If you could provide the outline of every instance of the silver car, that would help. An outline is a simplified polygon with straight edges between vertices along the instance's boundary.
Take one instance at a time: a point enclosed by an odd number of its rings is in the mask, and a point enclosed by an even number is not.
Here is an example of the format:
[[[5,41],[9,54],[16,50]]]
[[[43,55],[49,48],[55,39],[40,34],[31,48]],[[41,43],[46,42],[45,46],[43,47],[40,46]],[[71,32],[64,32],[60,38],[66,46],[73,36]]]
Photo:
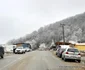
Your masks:
[[[67,59],[76,60],[80,63],[81,61],[81,55],[79,51],[77,50],[79,49],[73,48],[66,48],[66,49],[62,54],[62,58],[65,62]]]

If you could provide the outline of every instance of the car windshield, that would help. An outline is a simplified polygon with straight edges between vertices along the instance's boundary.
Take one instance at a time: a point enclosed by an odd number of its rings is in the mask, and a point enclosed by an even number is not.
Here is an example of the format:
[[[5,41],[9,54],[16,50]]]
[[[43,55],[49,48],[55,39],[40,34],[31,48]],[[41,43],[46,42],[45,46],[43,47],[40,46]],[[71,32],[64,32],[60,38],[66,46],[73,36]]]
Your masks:
[[[23,47],[19,47],[16,49],[23,49]]]
[[[66,51],[71,52],[80,52],[76,49],[69,49]]]

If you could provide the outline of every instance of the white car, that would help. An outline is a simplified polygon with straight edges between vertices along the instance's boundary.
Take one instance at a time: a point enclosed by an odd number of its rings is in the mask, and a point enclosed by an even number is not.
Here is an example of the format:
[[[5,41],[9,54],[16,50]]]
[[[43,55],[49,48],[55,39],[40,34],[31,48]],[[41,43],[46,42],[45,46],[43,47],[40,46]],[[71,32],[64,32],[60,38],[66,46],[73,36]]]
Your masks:
[[[62,58],[65,62],[67,59],[76,60],[80,63],[81,61],[81,55],[79,51],[77,50],[79,49],[73,48],[66,48],[66,49],[62,54]]]
[[[26,53],[27,52],[30,52],[32,50],[28,48],[25,48]]]
[[[15,53],[23,53],[21,54],[25,53],[25,49],[22,47],[17,47],[15,51]]]
[[[56,55],[61,58],[62,56],[63,51],[64,52],[66,48],[69,48],[69,45],[61,45],[57,48]]]

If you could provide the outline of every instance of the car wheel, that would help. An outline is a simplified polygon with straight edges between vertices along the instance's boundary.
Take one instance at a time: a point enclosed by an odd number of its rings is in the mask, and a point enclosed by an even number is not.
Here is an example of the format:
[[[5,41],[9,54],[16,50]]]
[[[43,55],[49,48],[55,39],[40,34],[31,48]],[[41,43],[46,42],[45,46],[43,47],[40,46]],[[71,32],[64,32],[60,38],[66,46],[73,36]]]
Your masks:
[[[60,56],[61,59],[62,55],[62,53]]]
[[[25,52],[22,53],[25,54]]]
[[[62,59],[63,61],[63,56]]]
[[[80,60],[76,60],[80,63],[82,61]]]
[[[66,61],[66,58],[64,56],[64,61]]]
[[[2,54],[1,58],[4,58]]]

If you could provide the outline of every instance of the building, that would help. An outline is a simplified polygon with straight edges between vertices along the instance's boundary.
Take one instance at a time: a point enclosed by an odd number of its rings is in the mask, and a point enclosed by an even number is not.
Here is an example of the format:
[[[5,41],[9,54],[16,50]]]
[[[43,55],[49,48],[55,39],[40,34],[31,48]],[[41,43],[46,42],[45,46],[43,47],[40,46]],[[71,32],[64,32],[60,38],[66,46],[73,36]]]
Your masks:
[[[23,48],[30,48],[31,50],[31,45],[28,43],[17,43],[16,46],[17,47],[23,46]]]
[[[71,41],[68,43],[64,42],[66,43],[62,42],[57,42],[54,44],[59,45],[70,45],[70,47],[73,46],[73,47],[78,49],[80,51],[85,51],[85,43],[78,43]]]
[[[70,45],[72,43],[64,42],[66,43],[62,42],[57,42],[54,44],[59,45]]]
[[[85,51],[85,43],[77,43],[75,44],[75,48],[76,48],[81,51]]]

